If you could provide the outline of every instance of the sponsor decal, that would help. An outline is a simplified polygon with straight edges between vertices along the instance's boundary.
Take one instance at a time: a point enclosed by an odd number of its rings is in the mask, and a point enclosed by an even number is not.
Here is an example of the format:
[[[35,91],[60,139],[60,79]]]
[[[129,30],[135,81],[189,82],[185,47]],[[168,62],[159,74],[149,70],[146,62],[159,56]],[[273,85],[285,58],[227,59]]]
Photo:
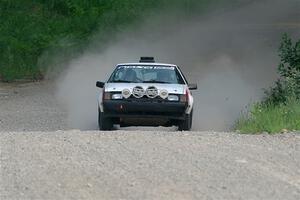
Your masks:
[[[119,66],[118,69],[123,69],[121,68],[126,69],[158,69],[173,70],[176,68],[172,66],[143,66],[145,65],[139,66],[133,65],[125,66],[121,65],[123,66]]]

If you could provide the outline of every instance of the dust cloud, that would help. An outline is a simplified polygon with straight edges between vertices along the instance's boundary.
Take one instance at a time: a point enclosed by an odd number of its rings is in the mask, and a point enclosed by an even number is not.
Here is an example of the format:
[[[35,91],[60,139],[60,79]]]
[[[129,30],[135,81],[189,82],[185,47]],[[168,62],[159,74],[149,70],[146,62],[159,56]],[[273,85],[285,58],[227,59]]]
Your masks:
[[[276,67],[279,61],[277,51],[282,34],[286,32],[299,37],[300,22],[300,0],[263,0],[250,3],[238,8],[226,9],[216,9],[210,13],[189,19],[176,15],[168,15],[146,19],[143,27],[123,33],[104,51],[97,52],[97,45],[91,45],[90,50],[85,52],[82,56],[72,61],[65,72],[57,81],[57,96],[68,110],[69,127],[83,129],[97,129],[97,100],[100,90],[95,87],[95,81],[100,80],[105,81],[117,63],[138,61],[140,56],[154,56],[157,61],[178,64],[184,72],[190,83],[198,83],[198,90],[193,93],[195,99],[194,120],[193,130],[227,130],[231,129],[235,121],[248,104],[259,100],[263,95],[263,88],[269,87],[276,78]]]

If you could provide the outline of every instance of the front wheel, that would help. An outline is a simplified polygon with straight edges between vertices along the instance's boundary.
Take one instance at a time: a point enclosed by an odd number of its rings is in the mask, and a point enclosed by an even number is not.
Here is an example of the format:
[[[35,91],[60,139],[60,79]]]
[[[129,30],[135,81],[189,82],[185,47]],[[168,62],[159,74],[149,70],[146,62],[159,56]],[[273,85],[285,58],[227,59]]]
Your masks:
[[[101,112],[99,108],[98,113],[98,122],[99,130],[111,130],[113,128],[113,124],[112,119],[105,116],[104,112]]]
[[[185,119],[179,122],[178,126],[178,130],[181,131],[187,131],[191,130],[192,126],[193,115],[193,111],[192,110],[190,114],[185,114]]]

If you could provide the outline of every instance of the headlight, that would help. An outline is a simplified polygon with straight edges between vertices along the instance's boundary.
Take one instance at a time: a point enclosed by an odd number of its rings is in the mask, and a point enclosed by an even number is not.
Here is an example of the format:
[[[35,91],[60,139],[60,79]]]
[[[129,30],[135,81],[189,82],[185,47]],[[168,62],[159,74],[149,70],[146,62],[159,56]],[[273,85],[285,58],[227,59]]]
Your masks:
[[[168,98],[169,101],[179,101],[179,97],[176,95],[169,95]]]
[[[112,97],[113,100],[116,100],[123,99],[123,98],[122,94],[113,94]]]

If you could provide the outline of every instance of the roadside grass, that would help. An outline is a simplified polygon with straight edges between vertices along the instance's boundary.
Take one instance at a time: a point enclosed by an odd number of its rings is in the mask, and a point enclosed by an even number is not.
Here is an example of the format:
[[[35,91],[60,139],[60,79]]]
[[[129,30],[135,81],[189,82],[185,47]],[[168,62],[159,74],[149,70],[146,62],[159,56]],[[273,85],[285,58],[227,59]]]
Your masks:
[[[292,131],[300,130],[300,100],[289,99],[286,103],[278,104],[278,105],[270,103],[260,103],[254,104],[249,113],[247,114],[243,114],[237,122],[235,128],[238,132],[245,133],[250,133],[255,134],[265,132],[267,132],[271,134]]]
[[[5,66],[0,69],[0,81],[3,80],[1,81],[9,82],[17,80],[30,80],[34,81],[35,80],[39,80],[43,79],[43,76],[38,68],[31,66],[23,66],[9,67],[5,67]]]
[[[260,102],[253,105],[247,113],[242,115],[236,123],[235,128],[237,132],[246,133],[260,133],[264,132],[273,133],[296,131],[300,131],[300,40],[294,42],[286,32],[282,38],[281,44],[279,48],[280,63],[277,69],[280,77],[276,80],[275,85],[266,90],[264,99]]]

